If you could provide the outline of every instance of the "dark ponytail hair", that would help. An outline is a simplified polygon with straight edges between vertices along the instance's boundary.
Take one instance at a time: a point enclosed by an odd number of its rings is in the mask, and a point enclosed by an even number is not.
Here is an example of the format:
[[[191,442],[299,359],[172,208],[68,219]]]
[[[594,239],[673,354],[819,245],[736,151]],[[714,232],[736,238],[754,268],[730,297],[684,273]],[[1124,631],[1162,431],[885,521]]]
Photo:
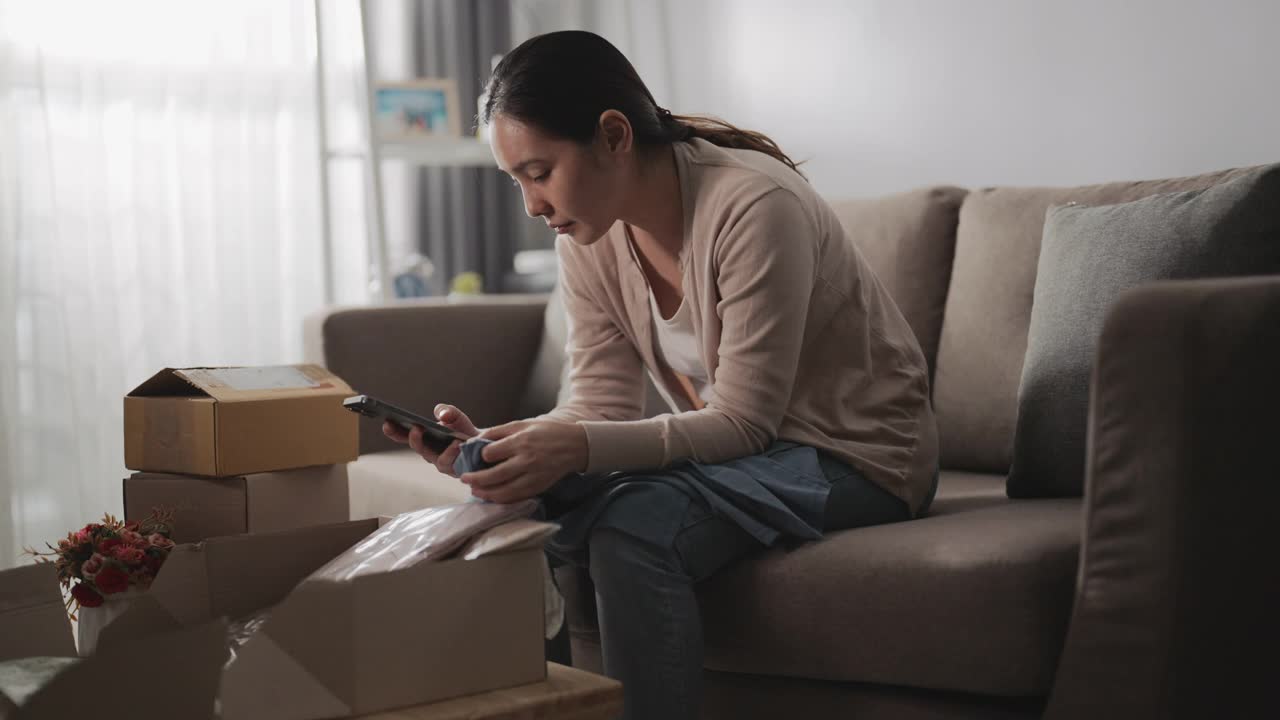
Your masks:
[[[495,69],[487,87],[482,119],[488,124],[496,114],[504,114],[539,128],[552,135],[587,144],[594,139],[599,116],[611,108],[624,114],[632,125],[635,141],[639,146],[660,146],[700,138],[718,146],[763,152],[799,173],[797,164],[770,138],[759,132],[741,129],[720,119],[702,116],[676,115],[658,105],[632,65],[616,47],[600,36],[586,31],[560,31],[532,37],[504,56]]]

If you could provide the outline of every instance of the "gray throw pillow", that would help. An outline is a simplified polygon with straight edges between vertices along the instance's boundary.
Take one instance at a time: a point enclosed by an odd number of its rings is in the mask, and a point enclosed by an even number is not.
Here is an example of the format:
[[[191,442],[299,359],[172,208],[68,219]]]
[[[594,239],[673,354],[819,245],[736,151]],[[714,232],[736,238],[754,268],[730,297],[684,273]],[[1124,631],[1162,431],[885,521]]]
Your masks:
[[[1158,195],[1125,204],[1091,207],[1070,205],[1051,208],[1047,213],[1036,278],[1027,347],[1020,384],[1012,468],[1006,485],[1009,497],[1081,496],[1085,471],[1089,384],[1096,344],[1107,311],[1122,292],[1154,280],[1280,273],[1280,164],[1253,169],[1207,189]]]

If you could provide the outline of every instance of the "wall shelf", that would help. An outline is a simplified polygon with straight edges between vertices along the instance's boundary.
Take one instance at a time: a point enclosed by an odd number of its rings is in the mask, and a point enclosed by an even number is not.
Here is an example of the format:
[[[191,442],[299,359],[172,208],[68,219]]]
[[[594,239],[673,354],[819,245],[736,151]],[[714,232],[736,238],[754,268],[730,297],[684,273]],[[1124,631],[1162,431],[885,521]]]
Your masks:
[[[449,166],[494,167],[496,163],[489,144],[470,138],[433,138],[416,140],[379,141],[376,149],[378,158],[382,160],[400,160],[423,166]],[[363,148],[335,148],[327,152],[330,158],[366,159],[368,151]]]
[[[331,161],[357,161],[361,167],[364,189],[366,256],[368,260],[367,299],[373,302],[394,300],[385,217],[386,205],[382,185],[382,164],[388,160],[430,167],[497,167],[490,146],[472,136],[379,138],[376,131],[374,58],[370,43],[370,0],[358,0],[358,10],[353,17],[341,17],[336,20],[340,35],[330,36],[333,27],[326,27],[323,0],[314,0],[317,61],[316,99],[319,112],[319,131],[320,179],[324,206],[321,229],[324,240],[326,273],[325,294],[327,302],[335,301],[334,259],[335,255],[330,206],[334,202],[330,168]],[[329,146],[329,105],[326,99],[326,69],[331,52],[340,67],[343,60],[355,59],[361,66],[358,95],[360,104],[359,141]],[[353,54],[341,34],[352,30],[358,22],[359,47]],[[350,8],[343,0],[329,0],[343,9]]]

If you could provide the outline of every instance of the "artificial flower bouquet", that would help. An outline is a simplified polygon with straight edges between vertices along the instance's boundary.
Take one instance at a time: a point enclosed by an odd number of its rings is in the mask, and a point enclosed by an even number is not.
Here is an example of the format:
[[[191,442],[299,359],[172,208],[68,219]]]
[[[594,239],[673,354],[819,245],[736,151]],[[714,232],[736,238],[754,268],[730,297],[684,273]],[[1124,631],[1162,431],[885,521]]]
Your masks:
[[[27,548],[27,552],[35,556],[37,562],[54,563],[61,584],[70,590],[66,608],[72,619],[76,619],[76,610],[101,606],[106,597],[127,591],[131,588],[147,589],[151,584],[175,542],[171,541],[173,511],[157,508],[142,521],[123,522],[107,513],[100,522],[91,523],[59,540],[56,547],[46,543],[47,553]]]

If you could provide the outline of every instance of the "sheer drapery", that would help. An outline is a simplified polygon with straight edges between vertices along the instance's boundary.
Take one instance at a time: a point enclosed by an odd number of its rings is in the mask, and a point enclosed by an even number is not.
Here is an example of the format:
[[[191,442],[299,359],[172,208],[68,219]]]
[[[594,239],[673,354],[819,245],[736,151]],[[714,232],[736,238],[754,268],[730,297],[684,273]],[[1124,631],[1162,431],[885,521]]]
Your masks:
[[[324,303],[325,252],[321,232],[313,3],[307,0],[174,3],[160,1],[0,0],[0,499],[0,569],[22,562],[19,548],[58,538],[70,529],[121,508],[123,394],[162,367],[297,362],[301,357],[301,318]]]

